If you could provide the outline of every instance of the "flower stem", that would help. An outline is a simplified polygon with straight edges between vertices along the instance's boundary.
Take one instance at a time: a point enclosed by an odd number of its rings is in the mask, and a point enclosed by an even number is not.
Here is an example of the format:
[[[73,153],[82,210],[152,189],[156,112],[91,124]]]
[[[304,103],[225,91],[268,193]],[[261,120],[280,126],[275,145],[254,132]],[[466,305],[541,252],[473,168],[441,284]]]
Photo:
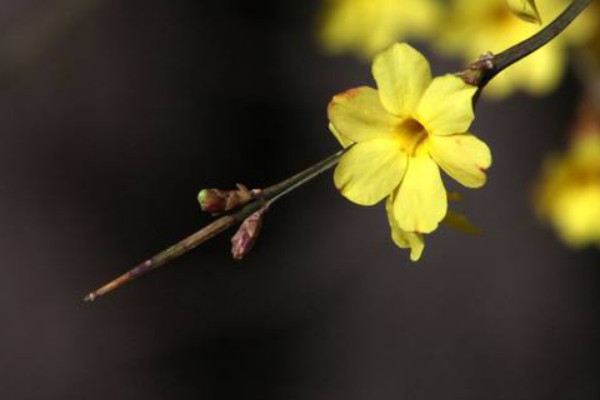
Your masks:
[[[271,205],[282,197],[315,178],[322,173],[336,165],[345,150],[341,150],[295,175],[262,191],[261,196],[235,213],[223,216],[196,232],[141,263],[132,269],[99,288],[91,292],[84,297],[84,301],[92,301],[145,274],[158,268],[179,257],[203,243],[223,232],[234,225],[241,222],[260,209]]]
[[[147,273],[164,265],[244,220],[257,211],[272,204],[284,196],[303,185],[337,164],[346,150],[341,150],[297,174],[262,191],[261,196],[238,211],[221,217],[205,227],[145,261],[117,278],[85,296],[84,301],[91,301]],[[456,74],[469,83],[482,88],[500,72],[546,44],[554,38],[566,28],[593,0],[574,0],[559,17],[532,37],[496,55],[486,54],[478,61],[470,65],[467,69]]]
[[[505,69],[519,61],[545,45],[552,40],[568,27],[594,0],[574,0],[556,19],[537,33],[529,38],[498,54],[494,55],[489,54],[485,55],[479,60],[472,64],[464,71],[456,73],[468,83],[477,86],[481,89],[498,74]]]

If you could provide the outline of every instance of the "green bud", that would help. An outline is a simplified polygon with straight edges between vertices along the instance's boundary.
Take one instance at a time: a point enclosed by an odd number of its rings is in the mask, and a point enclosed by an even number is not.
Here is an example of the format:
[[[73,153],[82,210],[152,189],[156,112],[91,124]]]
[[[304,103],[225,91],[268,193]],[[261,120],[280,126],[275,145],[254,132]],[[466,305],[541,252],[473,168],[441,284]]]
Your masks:
[[[237,184],[237,190],[224,191],[219,189],[202,189],[198,195],[198,201],[203,211],[213,213],[220,213],[229,211],[244,205],[256,198],[261,193],[260,190],[249,190],[243,185]]]

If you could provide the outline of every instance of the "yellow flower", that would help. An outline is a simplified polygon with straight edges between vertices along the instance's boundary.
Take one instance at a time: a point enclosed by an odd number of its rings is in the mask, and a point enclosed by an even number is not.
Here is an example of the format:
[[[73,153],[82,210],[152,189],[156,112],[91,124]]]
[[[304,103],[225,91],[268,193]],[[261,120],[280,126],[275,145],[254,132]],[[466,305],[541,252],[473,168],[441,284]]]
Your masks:
[[[447,53],[459,55],[467,62],[472,62],[485,52],[499,53],[538,32],[544,26],[523,21],[511,12],[505,0],[452,0],[451,15],[438,44],[439,48]],[[581,15],[568,29],[548,44],[504,71],[491,82],[485,93],[494,97],[502,97],[510,94],[517,90],[522,90],[535,95],[544,95],[556,88],[566,70],[568,45],[580,45],[593,34],[596,24],[595,16],[588,11]],[[544,25],[552,21],[571,2],[564,0],[546,0],[536,2]]]
[[[485,171],[491,164],[491,155],[488,146],[467,131],[474,118],[472,100],[477,88],[467,84],[453,74],[432,78],[428,62],[419,52],[406,44],[395,44],[375,58],[372,68],[378,90],[368,87],[359,87],[333,97],[328,110],[331,131],[347,149],[334,173],[334,184],[346,198],[359,205],[373,205],[388,197],[388,212],[395,242],[401,247],[412,247],[414,258],[418,258],[423,246],[422,234],[434,231],[447,213],[447,194],[441,178],[439,167],[464,186],[471,188],[481,187],[486,181]]]
[[[575,136],[567,153],[561,156],[555,156],[547,160],[540,180],[536,188],[534,200],[534,205],[540,218],[551,223],[561,238],[567,245],[578,248],[590,244],[600,245],[600,129],[597,125],[595,131],[581,132]]]
[[[323,43],[328,50],[335,53],[350,51],[354,51],[367,58],[384,49],[398,40],[407,35],[420,37],[431,33],[436,26],[440,15],[440,9],[437,0],[324,0],[326,4],[320,34]]]

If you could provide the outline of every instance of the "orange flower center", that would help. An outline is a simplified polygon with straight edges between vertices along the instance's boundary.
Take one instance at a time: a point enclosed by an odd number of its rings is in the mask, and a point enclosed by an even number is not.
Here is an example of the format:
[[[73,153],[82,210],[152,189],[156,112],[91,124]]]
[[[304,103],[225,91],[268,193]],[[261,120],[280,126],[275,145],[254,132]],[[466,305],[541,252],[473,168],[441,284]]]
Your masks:
[[[403,150],[411,156],[413,156],[421,143],[428,137],[428,133],[424,126],[420,122],[413,118],[409,118],[401,122],[396,129],[397,136]]]

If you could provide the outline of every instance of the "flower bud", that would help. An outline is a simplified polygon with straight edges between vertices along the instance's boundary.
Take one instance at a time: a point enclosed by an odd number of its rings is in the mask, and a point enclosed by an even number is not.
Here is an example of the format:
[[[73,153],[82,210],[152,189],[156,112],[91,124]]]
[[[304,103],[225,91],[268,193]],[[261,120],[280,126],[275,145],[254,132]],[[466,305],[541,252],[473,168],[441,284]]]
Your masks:
[[[263,223],[267,208],[265,207],[256,212],[244,220],[240,227],[231,240],[232,246],[231,250],[234,259],[239,260],[243,259],[252,249],[260,233]]]
[[[237,190],[226,191],[218,189],[204,189],[199,192],[198,197],[198,201],[203,211],[213,213],[219,213],[229,211],[244,205],[257,197],[262,192],[259,190],[249,190],[243,185],[237,184]]]
[[[227,202],[227,193],[218,189],[202,189],[198,195],[198,201],[203,211],[212,213],[221,211],[225,210]]]

